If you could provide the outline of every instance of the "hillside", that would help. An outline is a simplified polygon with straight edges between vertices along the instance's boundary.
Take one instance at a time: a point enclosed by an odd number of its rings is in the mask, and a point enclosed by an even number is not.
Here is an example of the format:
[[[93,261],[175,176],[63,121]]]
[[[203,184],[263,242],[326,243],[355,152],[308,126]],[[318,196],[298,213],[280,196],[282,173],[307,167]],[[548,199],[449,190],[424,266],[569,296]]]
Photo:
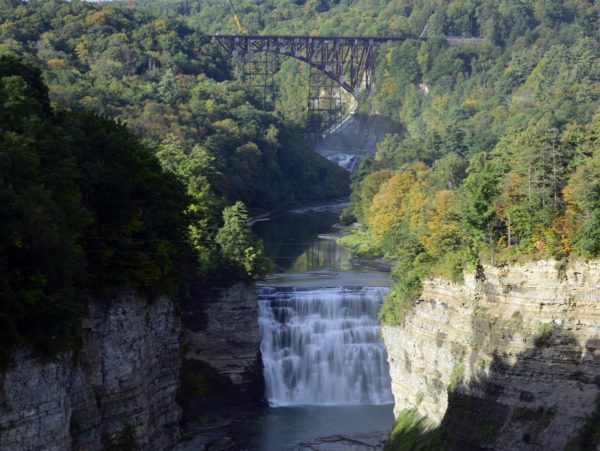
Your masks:
[[[255,94],[242,83],[234,79],[232,68],[220,54],[216,46],[202,36],[203,30],[192,29],[179,19],[137,9],[130,10],[112,5],[57,0],[25,2],[3,0],[0,4],[0,54],[21,57],[42,67],[52,102],[62,109],[89,110],[123,121],[162,155],[180,151],[191,158],[186,164],[196,166],[195,189],[205,192],[211,202],[225,205],[241,199],[251,210],[267,209],[281,203],[339,197],[348,194],[348,177],[344,171],[313,153],[301,143],[294,128],[286,127],[277,115],[261,110]]]
[[[353,204],[346,219],[357,218],[363,225],[364,233],[346,240],[362,253],[383,254],[397,261],[395,273],[398,288],[383,311],[385,321],[402,321],[399,304],[419,296],[421,280],[432,273],[460,279],[463,269],[474,271],[481,262],[500,262],[524,259],[581,257],[592,258],[599,256],[598,142],[600,81],[600,50],[597,24],[600,8],[588,2],[558,2],[410,1],[378,1],[236,2],[236,10],[249,32],[273,33],[354,34],[420,34],[427,23],[427,41],[392,44],[380,48],[375,91],[365,107],[401,122],[407,128],[406,136],[390,135],[380,145],[375,160],[365,162],[354,177]],[[215,2],[205,1],[197,12],[189,11],[187,22],[214,32],[232,29],[228,10],[217,10]],[[446,35],[479,36],[487,41],[452,46],[442,38]],[[287,80],[289,86],[302,87],[298,76]],[[286,111],[286,89],[282,87],[282,110]],[[289,76],[287,65],[282,66],[280,77]]]

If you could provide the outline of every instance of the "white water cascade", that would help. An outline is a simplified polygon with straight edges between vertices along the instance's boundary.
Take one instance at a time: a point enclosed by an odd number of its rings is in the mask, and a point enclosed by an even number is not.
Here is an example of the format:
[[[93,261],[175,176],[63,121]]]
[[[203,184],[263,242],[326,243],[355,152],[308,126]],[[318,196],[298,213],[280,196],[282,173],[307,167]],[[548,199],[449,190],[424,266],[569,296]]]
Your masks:
[[[267,397],[271,406],[381,404],[393,403],[386,349],[381,339],[377,315],[388,288],[367,287],[310,288],[268,287],[258,287],[259,321],[262,340],[261,344]]]
[[[348,171],[352,173],[358,166],[364,157],[364,155],[354,154],[345,154],[341,153],[339,154],[334,154],[326,156],[331,161],[337,164]]]

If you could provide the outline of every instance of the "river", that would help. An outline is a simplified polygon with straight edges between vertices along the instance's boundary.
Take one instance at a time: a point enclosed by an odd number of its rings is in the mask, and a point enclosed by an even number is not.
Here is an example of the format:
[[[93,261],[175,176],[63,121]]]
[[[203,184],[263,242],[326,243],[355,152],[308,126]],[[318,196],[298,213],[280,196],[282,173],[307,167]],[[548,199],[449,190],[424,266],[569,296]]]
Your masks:
[[[267,220],[254,223],[254,232],[264,240],[266,252],[274,261],[278,271],[258,286],[258,295],[263,362],[268,406],[258,415],[239,426],[247,439],[248,450],[277,451],[289,449],[374,449],[390,430],[393,422],[393,405],[386,351],[380,337],[377,314],[390,283],[388,274],[364,270],[353,265],[348,251],[337,245],[335,238],[342,232],[335,226],[344,203],[337,203],[280,212]],[[367,444],[361,448],[359,442]]]

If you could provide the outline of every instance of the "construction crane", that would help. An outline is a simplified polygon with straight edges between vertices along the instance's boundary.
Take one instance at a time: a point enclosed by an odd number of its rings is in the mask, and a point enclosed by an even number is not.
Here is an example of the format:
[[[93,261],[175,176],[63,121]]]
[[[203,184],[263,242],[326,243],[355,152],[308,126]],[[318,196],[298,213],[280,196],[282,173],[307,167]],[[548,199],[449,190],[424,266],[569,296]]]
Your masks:
[[[236,27],[237,29],[237,34],[242,35],[242,34],[246,34],[246,30],[245,29],[242,25],[237,15],[232,2],[233,1],[229,0],[229,3],[231,11],[233,15],[233,19]]]

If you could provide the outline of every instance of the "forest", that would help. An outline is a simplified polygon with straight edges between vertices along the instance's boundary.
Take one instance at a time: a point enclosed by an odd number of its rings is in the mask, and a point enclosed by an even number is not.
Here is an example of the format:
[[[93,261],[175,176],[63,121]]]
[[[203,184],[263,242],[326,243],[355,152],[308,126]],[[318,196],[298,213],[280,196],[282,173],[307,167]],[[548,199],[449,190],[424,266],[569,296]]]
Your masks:
[[[192,264],[192,249],[184,240],[190,221],[185,211],[190,200],[183,184],[174,175],[163,170],[157,159],[140,140],[131,135],[124,126],[91,113],[57,111],[52,108],[39,69],[10,57],[0,57],[0,217],[0,265],[2,277],[0,283],[0,338],[3,345],[0,358],[4,364],[15,346],[28,343],[45,353],[76,346],[80,335],[79,320],[84,304],[77,299],[96,292],[107,292],[120,288],[135,288],[153,295],[174,292],[181,275]]]
[[[265,269],[259,244],[241,229],[249,212],[265,210],[282,202],[341,196],[347,193],[347,174],[307,150],[297,135],[302,132],[307,85],[305,68],[291,60],[281,60],[277,75],[278,99],[275,111],[262,111],[257,95],[236,79],[235,69],[203,34],[235,32],[230,12],[218,0],[137,0],[135,10],[124,8],[124,2],[97,4],[76,1],[0,0],[0,55],[12,56],[2,59],[0,99],[3,105],[1,178],[3,297],[2,330],[9,344],[52,336],[74,342],[77,320],[59,322],[62,333],[49,332],[50,317],[77,318],[76,293],[63,280],[118,286],[131,277],[133,284],[159,292],[174,283],[180,267],[193,263],[205,277],[227,264],[238,268],[240,276],[254,277]],[[441,276],[456,280],[486,262],[497,264],[532,259],[597,258],[600,254],[600,79],[599,6],[587,0],[421,0],[245,0],[236,2],[236,10],[248,32],[294,34],[420,35],[425,28],[427,40],[388,44],[379,49],[374,93],[360,100],[361,112],[383,114],[403,125],[405,132],[386,136],[374,157],[365,160],[352,179],[352,203],[342,219],[361,223],[361,229],[343,240],[358,254],[386,256],[394,261],[394,289],[381,310],[383,322],[402,323],[403,313],[418,298],[424,277]],[[481,37],[481,41],[452,46],[444,36]],[[242,237],[232,250],[230,236]],[[139,167],[139,178],[125,176]],[[123,203],[107,210],[106,201]],[[167,215],[170,222],[157,222],[159,215]],[[158,208],[156,199],[170,199]],[[122,156],[117,149],[132,149]]]
[[[262,110],[254,92],[234,77],[233,68],[213,43],[203,36],[205,31],[191,28],[182,20],[139,8],[132,10],[108,3],[102,4],[58,0],[21,2],[12,0],[1,0],[0,5],[0,54],[22,57],[42,68],[53,104],[64,109],[89,110],[121,121],[165,157],[182,151],[203,174],[197,173],[197,190],[230,203],[240,199],[253,211],[270,208],[281,202],[347,195],[347,175],[339,168],[316,156],[305,147],[294,128],[286,126],[278,115]],[[200,177],[211,185],[201,187]]]

